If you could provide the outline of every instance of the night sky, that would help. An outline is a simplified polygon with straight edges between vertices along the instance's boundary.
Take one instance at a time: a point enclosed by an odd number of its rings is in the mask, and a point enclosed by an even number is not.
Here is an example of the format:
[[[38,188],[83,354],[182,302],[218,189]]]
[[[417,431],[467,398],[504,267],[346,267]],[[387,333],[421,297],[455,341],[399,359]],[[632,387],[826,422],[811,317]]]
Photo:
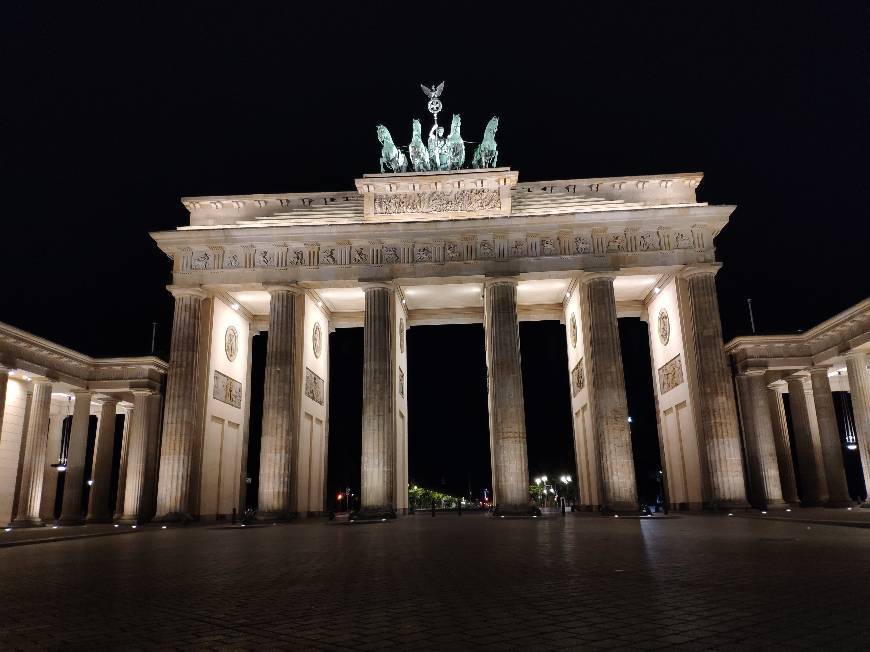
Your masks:
[[[384,122],[401,141],[413,117],[428,117],[419,84],[446,81],[445,113],[462,113],[464,138],[478,141],[489,116],[499,114],[499,162],[520,171],[520,181],[703,171],[700,200],[739,206],[716,243],[722,268],[717,281],[726,338],[749,331],[746,298],[751,296],[760,332],[803,330],[868,296],[868,215],[865,207],[870,111],[868,3],[718,3],[602,3],[455,5],[358,3],[75,3],[7,3],[0,10],[0,38],[4,275],[0,320],[95,356],[148,354],[153,321],[158,322],[158,352],[167,357],[172,309],[168,262],[146,234],[186,224],[180,196],[350,189],[356,176],[377,171],[376,123]],[[415,327],[409,332],[410,476],[422,485],[475,494],[490,483],[483,328],[470,326]],[[564,327],[554,322],[521,324],[530,472],[557,474],[574,470]],[[331,334],[330,490],[358,482],[362,330],[352,329]],[[645,324],[621,319],[626,374],[639,477],[658,466]],[[255,346],[255,367],[263,364],[265,341]]]

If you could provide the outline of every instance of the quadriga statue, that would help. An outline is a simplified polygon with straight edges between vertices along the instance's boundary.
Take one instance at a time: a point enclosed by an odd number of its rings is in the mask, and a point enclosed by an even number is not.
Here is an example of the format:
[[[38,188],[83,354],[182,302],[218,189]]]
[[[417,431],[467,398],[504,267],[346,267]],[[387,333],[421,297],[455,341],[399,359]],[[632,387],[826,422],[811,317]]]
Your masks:
[[[383,174],[388,169],[392,172],[397,173],[406,172],[407,168],[407,160],[405,156],[394,143],[391,137],[389,130],[383,125],[378,125],[377,130],[378,138],[382,146],[380,161],[380,170]]]
[[[412,138],[409,147],[409,154],[412,165],[415,171],[420,172],[430,171],[432,168],[429,152],[422,140],[421,124],[419,119],[414,119],[412,123]]]
[[[483,139],[476,149],[473,157],[472,164],[473,168],[492,168],[497,166],[498,153],[495,138],[495,134],[498,128],[499,118],[494,116],[488,123],[485,130]]]
[[[449,165],[447,169],[454,170],[461,168],[465,161],[465,146],[460,133],[461,125],[461,119],[459,114],[454,114],[452,120],[450,132],[447,139],[447,150]]]

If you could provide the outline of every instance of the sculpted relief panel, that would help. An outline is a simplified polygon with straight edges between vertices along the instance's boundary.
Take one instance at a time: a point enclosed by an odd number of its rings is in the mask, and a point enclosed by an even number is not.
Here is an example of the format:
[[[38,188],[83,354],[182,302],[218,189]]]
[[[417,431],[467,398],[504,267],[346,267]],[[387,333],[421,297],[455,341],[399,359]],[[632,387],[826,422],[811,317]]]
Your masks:
[[[584,358],[581,358],[571,371],[572,385],[572,396],[577,396],[581,390],[583,390],[585,386]]]
[[[325,384],[323,379],[306,366],[305,370],[304,391],[305,396],[320,405],[324,405],[325,397]]]
[[[238,381],[225,375],[218,371],[214,371],[213,394],[213,398],[239,409],[241,408],[242,394],[242,384]]]
[[[663,365],[658,371],[660,387],[660,393],[664,394],[673,389],[684,382],[684,375],[680,355],[678,355]]]
[[[498,190],[490,189],[475,189],[471,190],[445,191],[418,193],[375,194],[374,199],[374,214],[381,215],[456,212],[468,212],[501,209],[501,198]]]

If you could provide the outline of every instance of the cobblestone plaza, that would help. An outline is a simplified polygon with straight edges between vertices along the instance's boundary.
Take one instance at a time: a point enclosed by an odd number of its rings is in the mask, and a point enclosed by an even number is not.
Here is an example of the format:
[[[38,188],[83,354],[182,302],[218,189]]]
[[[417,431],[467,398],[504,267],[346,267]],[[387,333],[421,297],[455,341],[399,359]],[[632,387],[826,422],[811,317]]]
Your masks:
[[[570,515],[493,522],[479,515],[409,517],[385,524],[351,525],[311,521],[287,525],[235,528],[224,527],[146,528],[133,534],[0,549],[0,580],[5,598],[0,603],[0,645],[4,648],[228,648],[375,649],[386,647],[450,649],[664,648],[697,649],[819,648],[865,649],[869,627],[860,610],[870,594],[870,530],[715,515],[686,515],[674,518],[623,519]]]

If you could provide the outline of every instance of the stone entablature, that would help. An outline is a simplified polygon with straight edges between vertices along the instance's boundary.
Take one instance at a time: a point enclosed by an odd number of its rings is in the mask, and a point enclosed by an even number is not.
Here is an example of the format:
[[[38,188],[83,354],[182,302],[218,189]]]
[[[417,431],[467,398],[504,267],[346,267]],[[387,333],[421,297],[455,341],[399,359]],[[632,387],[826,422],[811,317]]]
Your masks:
[[[760,335],[737,337],[727,343],[726,349],[740,373],[755,370],[799,370],[814,366],[843,365],[841,357],[852,350],[870,350],[870,298],[861,302],[803,333],[780,335]]]
[[[190,215],[190,228],[222,226],[268,226],[274,223],[352,223],[374,216],[374,196],[392,193],[423,193],[468,190],[499,190],[500,209],[484,208],[476,214],[472,211],[470,217],[484,217],[495,214],[528,213],[531,205],[536,213],[584,212],[591,210],[627,210],[657,206],[698,206],[695,192],[703,177],[700,173],[560,180],[517,183],[518,173],[504,167],[487,170],[465,170],[448,173],[408,173],[396,175],[368,175],[356,181],[358,191],[210,196],[181,198]],[[431,219],[439,214],[405,212],[390,216],[394,220]],[[370,197],[371,206],[365,210],[366,197]],[[388,219],[384,213],[376,219]]]
[[[159,391],[168,368],[167,362],[153,356],[95,359],[6,324],[0,322],[0,365],[12,369],[17,369],[74,387],[87,388],[95,391],[112,393],[138,389]]]

